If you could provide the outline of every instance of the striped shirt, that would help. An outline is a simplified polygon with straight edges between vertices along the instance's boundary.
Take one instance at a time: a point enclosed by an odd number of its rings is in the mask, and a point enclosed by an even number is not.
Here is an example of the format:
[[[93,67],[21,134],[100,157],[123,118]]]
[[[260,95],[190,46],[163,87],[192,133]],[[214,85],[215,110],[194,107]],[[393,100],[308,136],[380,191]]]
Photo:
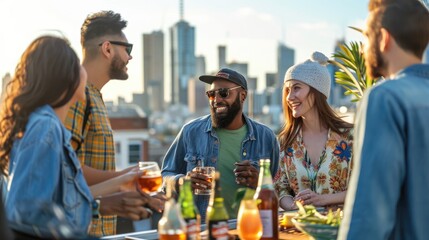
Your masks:
[[[83,123],[87,101],[80,101],[73,105],[69,111],[66,121],[66,127],[72,132],[72,145],[75,150],[80,144],[81,146],[77,153],[79,159],[81,163],[98,170],[104,170],[115,171],[115,153],[113,135],[106,108],[100,91],[88,82],[86,97],[90,96],[90,112],[85,126],[85,130],[82,135]],[[105,235],[111,235],[116,234],[116,216],[105,216],[98,219],[93,219],[91,228],[90,235],[99,237]]]

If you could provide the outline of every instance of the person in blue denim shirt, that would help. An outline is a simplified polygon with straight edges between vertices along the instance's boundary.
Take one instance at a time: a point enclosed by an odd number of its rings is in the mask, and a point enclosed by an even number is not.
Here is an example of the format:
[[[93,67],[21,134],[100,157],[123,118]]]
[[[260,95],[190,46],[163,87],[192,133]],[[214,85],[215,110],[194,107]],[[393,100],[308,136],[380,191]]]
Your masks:
[[[23,54],[16,68],[15,74],[7,88],[6,98],[2,104],[2,112],[0,122],[0,169],[2,174],[8,177],[5,206],[7,218],[10,226],[19,237],[26,235],[48,238],[79,238],[87,235],[92,216],[100,214],[116,214],[138,219],[151,215],[144,206],[156,208],[149,200],[150,196],[134,191],[117,192],[122,183],[133,182],[138,177],[137,173],[132,173],[113,179],[108,183],[101,183],[90,189],[83,176],[81,166],[70,143],[71,133],[63,126],[70,105],[81,99],[85,99],[86,71],[80,65],[78,57],[65,39],[51,36],[42,36],[33,41]],[[94,200],[93,195],[97,197],[99,201]]]
[[[383,76],[386,80],[368,90],[361,101],[356,118],[354,149],[354,168],[346,197],[344,215],[340,228],[338,239],[396,239],[409,240],[428,239],[429,207],[429,124],[429,65],[421,63],[424,50],[429,40],[429,12],[422,3],[416,0],[390,0],[386,0],[377,6],[371,6],[377,0],[370,2],[370,12],[367,22],[367,28],[364,32],[368,40],[364,53],[368,72],[371,77],[376,78]]]
[[[260,159],[271,159],[271,174],[274,176],[278,168],[279,146],[274,133],[270,128],[247,117],[243,112],[243,104],[247,96],[247,81],[240,73],[224,67],[214,76],[203,75],[198,79],[210,85],[210,90],[206,92],[209,102],[211,114],[196,119],[184,125],[164,157],[162,167],[162,175],[165,181],[169,179],[177,180],[180,176],[190,175],[193,189],[204,189],[212,187],[206,176],[193,171],[198,166],[213,166],[221,175],[222,192],[230,218],[236,218],[237,209],[232,209],[236,191],[240,186],[257,188],[259,167],[258,163]],[[195,195],[195,199],[204,223],[209,196],[201,195]]]

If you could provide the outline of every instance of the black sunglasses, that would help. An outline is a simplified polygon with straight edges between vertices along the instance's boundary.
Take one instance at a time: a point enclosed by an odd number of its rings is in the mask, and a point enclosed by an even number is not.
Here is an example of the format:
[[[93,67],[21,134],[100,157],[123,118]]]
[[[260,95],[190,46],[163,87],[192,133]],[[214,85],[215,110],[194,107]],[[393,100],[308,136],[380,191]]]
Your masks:
[[[133,48],[133,44],[125,42],[117,41],[106,41],[108,42],[115,45],[125,46],[125,51],[126,49],[127,54],[131,56],[132,48]],[[101,43],[97,46],[100,46],[104,43]]]
[[[210,101],[214,100],[216,94],[217,92],[219,96],[224,99],[228,97],[229,95],[229,91],[232,90],[237,89],[242,87],[240,86],[235,86],[237,87],[227,88],[220,88],[216,90],[212,90],[206,91],[206,94]]]

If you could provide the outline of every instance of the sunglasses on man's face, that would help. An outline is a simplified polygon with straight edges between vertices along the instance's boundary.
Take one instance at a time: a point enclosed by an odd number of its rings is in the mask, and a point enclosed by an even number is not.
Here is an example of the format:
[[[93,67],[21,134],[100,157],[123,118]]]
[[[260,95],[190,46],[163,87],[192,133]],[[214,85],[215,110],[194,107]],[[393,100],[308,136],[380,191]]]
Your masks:
[[[133,48],[133,44],[125,42],[117,41],[106,41],[108,42],[115,45],[125,46],[125,49],[128,55],[131,56],[132,48]],[[100,46],[104,43],[100,43],[99,46]]]
[[[211,100],[211,101],[215,99],[215,96],[217,92],[219,96],[224,99],[228,97],[229,95],[229,91],[232,90],[237,89],[242,87],[240,86],[235,86],[237,87],[227,88],[220,88],[216,90],[210,90],[206,92],[207,97]]]

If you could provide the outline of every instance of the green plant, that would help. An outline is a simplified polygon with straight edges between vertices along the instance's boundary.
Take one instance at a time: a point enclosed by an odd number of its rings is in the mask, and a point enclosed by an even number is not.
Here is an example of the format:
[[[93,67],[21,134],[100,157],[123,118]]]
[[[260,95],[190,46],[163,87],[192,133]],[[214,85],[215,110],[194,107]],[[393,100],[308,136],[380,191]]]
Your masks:
[[[334,53],[333,56],[335,60],[329,60],[328,62],[338,67],[339,70],[335,72],[335,75],[334,75],[336,82],[346,89],[345,95],[352,95],[355,97],[351,100],[354,102],[359,101],[362,97],[364,91],[374,85],[376,81],[368,76],[366,72],[365,61],[363,54],[363,44],[360,42],[353,42],[353,41],[348,44],[342,44],[337,52]],[[361,30],[353,27],[349,27],[355,30],[362,32]]]

